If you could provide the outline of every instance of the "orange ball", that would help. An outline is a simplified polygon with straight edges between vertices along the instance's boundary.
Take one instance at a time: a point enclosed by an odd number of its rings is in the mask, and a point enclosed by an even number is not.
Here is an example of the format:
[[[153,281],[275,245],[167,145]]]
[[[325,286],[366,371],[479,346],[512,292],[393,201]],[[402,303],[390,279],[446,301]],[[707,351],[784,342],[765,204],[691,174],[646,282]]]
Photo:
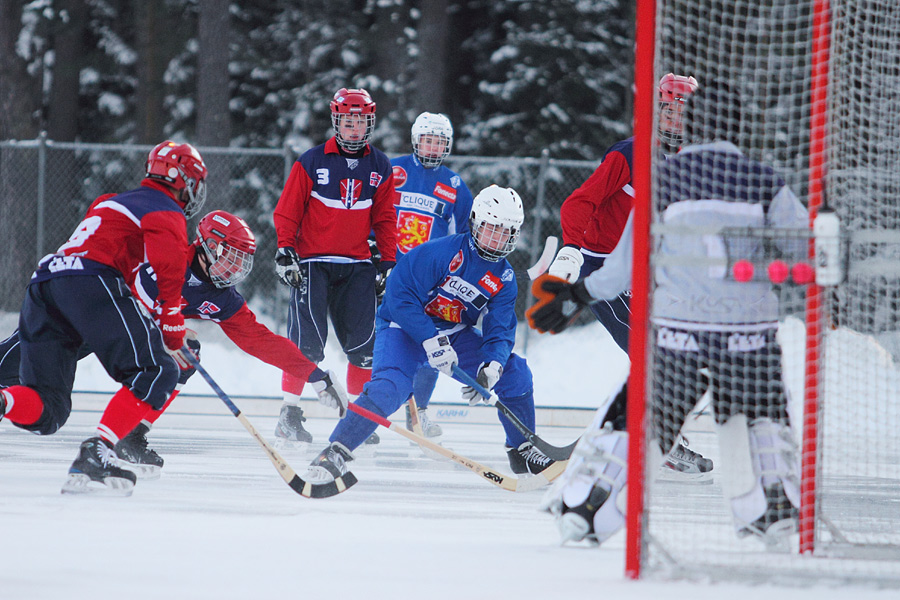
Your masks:
[[[790,271],[788,266],[783,260],[774,260],[769,265],[767,270],[769,278],[774,284],[782,284],[787,278]]]
[[[803,285],[812,283],[815,279],[815,269],[810,264],[803,262],[799,262],[794,264],[791,270],[791,276],[794,282],[797,284]]]
[[[743,282],[749,281],[753,278],[754,272],[754,266],[752,262],[746,259],[742,259],[735,262],[732,269],[733,271],[733,276],[736,281]]]

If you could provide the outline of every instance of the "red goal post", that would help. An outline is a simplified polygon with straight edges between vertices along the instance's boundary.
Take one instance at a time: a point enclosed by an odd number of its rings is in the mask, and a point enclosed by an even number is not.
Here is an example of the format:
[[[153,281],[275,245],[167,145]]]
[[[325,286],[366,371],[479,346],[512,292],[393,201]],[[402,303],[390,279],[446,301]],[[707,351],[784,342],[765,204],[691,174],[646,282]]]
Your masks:
[[[637,0],[633,180],[635,192],[634,251],[628,416],[630,450],[625,575],[725,579],[813,581],[863,581],[900,586],[900,512],[895,501],[900,494],[900,271],[900,101],[900,12],[891,0],[860,3],[841,0]],[[732,140],[748,157],[773,167],[809,210],[808,265],[816,265],[814,223],[821,210],[833,211],[841,224],[841,279],[824,287],[789,277],[773,288],[781,303],[778,334],[784,373],[760,372],[758,378],[783,377],[800,464],[799,526],[787,547],[772,548],[737,537],[721,487],[727,475],[720,459],[721,442],[714,408],[688,418],[682,431],[716,464],[712,485],[678,482],[659,483],[648,468],[655,382],[652,375],[655,343],[651,317],[656,272],[664,260],[656,252],[666,229],[660,221],[655,174],[661,157],[657,150],[657,80],[667,72],[694,76],[702,87],[714,79],[725,84],[741,98],[740,137]],[[746,234],[765,246],[782,232],[748,230]],[[755,273],[763,277],[777,255],[765,254]],[[736,256],[722,257],[725,277],[730,277]],[[696,236],[710,236],[710,230],[697,227]]]

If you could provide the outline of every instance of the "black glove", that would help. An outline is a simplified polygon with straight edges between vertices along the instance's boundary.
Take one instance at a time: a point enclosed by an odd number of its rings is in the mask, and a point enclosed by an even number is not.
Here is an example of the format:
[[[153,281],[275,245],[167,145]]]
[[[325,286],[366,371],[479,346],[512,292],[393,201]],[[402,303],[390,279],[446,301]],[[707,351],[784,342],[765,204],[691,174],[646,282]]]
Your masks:
[[[532,293],[538,298],[538,302],[525,312],[530,327],[542,333],[548,332],[555,334],[564,330],[573,322],[584,307],[595,302],[586,289],[583,279],[571,284],[560,278],[548,274],[544,274],[535,280],[532,286]]]
[[[282,247],[277,250],[275,258],[275,271],[281,282],[286,285],[293,287],[301,287],[303,280],[300,271],[300,260],[294,248],[290,247]]]
[[[184,340],[184,343],[194,355],[199,362],[200,359],[200,351],[201,345],[197,337],[197,333],[190,329],[186,329]],[[196,368],[192,364],[187,369],[181,369],[178,383],[179,388],[185,384],[192,375],[196,372]]]
[[[376,275],[375,284],[375,288],[376,296],[379,300],[382,299],[386,289],[387,279],[389,275],[396,263],[395,261],[380,261],[375,265],[378,271]]]

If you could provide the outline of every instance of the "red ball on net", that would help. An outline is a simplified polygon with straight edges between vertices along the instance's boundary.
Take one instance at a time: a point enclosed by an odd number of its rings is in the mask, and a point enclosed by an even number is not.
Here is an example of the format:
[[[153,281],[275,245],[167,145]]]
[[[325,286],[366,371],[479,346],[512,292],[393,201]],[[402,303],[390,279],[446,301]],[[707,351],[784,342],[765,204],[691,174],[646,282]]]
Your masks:
[[[771,281],[776,284],[782,284],[787,278],[790,271],[788,266],[783,260],[774,260],[769,265],[767,269],[768,276]]]
[[[799,262],[794,264],[791,270],[791,277],[795,283],[803,285],[811,283],[815,280],[815,271],[814,267],[807,263]]]
[[[742,259],[735,262],[732,269],[733,271],[733,276],[736,281],[743,282],[749,281],[753,278],[754,272],[754,266],[752,262],[746,259]]]

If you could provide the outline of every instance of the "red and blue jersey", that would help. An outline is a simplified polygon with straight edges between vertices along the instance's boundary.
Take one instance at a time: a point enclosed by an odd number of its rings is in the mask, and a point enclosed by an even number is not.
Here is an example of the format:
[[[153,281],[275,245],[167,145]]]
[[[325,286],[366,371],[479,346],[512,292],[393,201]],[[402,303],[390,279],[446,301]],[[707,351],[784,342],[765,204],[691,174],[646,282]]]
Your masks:
[[[274,333],[258,321],[243,297],[235,287],[218,288],[202,274],[202,270],[196,260],[197,246],[193,245],[188,249],[189,265],[182,277],[182,314],[189,319],[205,319],[219,324],[225,334],[242,350],[259,359],[305,381],[318,368],[290,340]],[[158,293],[157,278],[153,268],[146,263],[139,270],[133,286],[134,293],[151,311],[155,309],[155,302]]]
[[[467,327],[474,327],[482,315],[482,351],[487,361],[494,360],[505,365],[514,347],[516,327],[515,303],[518,291],[514,271],[506,259],[495,262],[487,261],[479,255],[470,234],[457,234],[432,241],[414,248],[400,259],[387,281],[386,294],[378,312],[378,318],[400,328],[419,343],[442,332],[453,333]]]
[[[331,138],[328,142],[304,152],[293,166],[273,215],[279,247],[294,247],[301,258],[348,259],[359,261],[369,260],[371,256],[367,241],[369,234],[373,230],[383,260],[394,260],[396,253],[396,217],[393,206],[395,192],[390,161],[384,153],[368,144],[359,157],[350,157],[342,155],[335,139]]]
[[[601,163],[590,177],[566,199],[561,208],[560,213],[564,244],[576,246],[595,254],[606,255],[614,249],[622,233],[633,205],[634,193],[632,181],[633,136],[615,144],[608,149]]]
[[[397,214],[397,228],[398,254],[404,254],[424,242],[467,231],[473,200],[471,193],[459,175],[442,165],[435,168],[425,168],[413,153],[392,159],[394,184],[396,191],[394,204]]]
[[[60,276],[85,275],[121,275],[129,285],[133,284],[136,272],[142,264],[149,263],[158,277],[158,299],[163,306],[175,306],[180,304],[184,270],[187,260],[187,240],[185,215],[179,205],[158,183],[145,181],[140,188],[118,194],[105,194],[96,199],[69,240],[54,253],[43,258],[31,279],[37,282]]]

